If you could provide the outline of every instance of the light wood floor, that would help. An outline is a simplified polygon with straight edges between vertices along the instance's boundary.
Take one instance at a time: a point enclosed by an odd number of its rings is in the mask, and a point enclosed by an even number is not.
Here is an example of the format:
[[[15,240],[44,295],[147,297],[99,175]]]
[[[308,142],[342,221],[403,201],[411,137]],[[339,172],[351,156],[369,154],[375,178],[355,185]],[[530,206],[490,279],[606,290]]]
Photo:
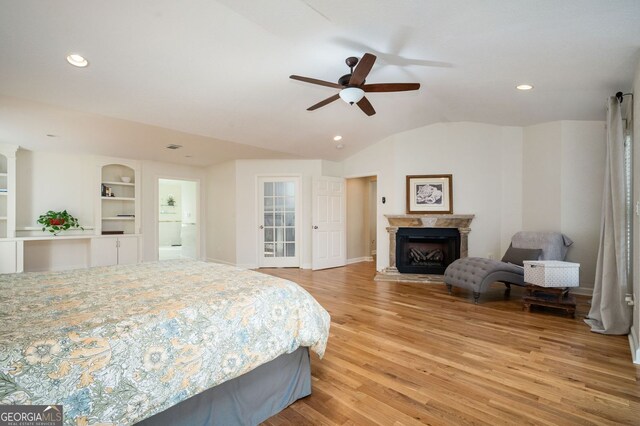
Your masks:
[[[504,300],[504,286],[498,285],[482,296],[479,305],[473,305],[471,293],[459,289],[449,296],[443,285],[383,283],[373,281],[374,265],[369,262],[318,272],[294,269],[266,269],[260,271],[297,282],[311,293],[332,315],[331,332],[325,357],[321,360],[312,353],[313,393],[266,421],[264,425],[336,424],[340,425],[481,424],[581,424],[640,424],[640,369],[632,364],[627,336],[605,336],[591,333],[581,318],[588,312],[587,299],[582,297],[575,320],[550,312],[523,313],[520,288],[513,289],[510,299]]]

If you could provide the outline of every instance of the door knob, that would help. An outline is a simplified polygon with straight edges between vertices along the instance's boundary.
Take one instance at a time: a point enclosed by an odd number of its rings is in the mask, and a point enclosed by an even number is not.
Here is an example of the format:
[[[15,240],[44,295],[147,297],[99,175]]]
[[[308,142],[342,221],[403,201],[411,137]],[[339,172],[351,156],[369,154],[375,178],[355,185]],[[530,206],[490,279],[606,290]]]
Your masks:
[[[318,226],[313,226],[313,229],[318,229]]]
[[[264,229],[264,227],[265,226],[261,225],[260,224],[259,229]]]

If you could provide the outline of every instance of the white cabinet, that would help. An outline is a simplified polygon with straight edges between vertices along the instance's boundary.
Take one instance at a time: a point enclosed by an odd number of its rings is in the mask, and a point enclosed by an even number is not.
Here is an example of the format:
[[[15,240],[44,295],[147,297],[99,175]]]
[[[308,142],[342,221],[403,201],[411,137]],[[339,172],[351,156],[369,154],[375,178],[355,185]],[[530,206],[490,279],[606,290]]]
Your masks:
[[[138,243],[139,239],[136,237],[119,237],[118,240],[118,264],[122,265],[127,264],[134,264],[138,263],[138,256],[139,250]]]
[[[92,238],[91,243],[91,266],[104,266],[115,265],[134,264],[139,262],[139,238],[136,236],[119,236],[117,237],[100,237]]]
[[[16,241],[0,241],[0,273],[4,274],[7,273],[13,273],[17,272],[17,258]]]

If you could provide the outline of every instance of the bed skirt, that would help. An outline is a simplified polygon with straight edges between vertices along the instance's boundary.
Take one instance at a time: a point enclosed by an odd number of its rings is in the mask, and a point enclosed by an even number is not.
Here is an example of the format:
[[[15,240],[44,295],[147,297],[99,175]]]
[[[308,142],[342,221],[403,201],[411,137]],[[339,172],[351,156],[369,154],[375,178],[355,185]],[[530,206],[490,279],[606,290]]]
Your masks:
[[[143,426],[162,426],[166,425],[189,426],[220,425],[256,425],[276,414],[297,400],[311,394],[311,379],[309,351],[307,347],[301,347],[290,354],[285,354],[243,375],[214,387],[192,397],[168,409],[136,424]]]

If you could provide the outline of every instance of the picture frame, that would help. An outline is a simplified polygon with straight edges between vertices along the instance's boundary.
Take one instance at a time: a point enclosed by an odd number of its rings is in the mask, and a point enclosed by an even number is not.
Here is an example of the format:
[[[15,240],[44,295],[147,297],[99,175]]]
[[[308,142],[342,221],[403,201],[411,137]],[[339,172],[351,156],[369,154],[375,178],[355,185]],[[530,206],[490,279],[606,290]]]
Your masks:
[[[453,186],[451,174],[439,174],[437,175],[410,175],[406,176],[406,208],[407,214],[453,214]]]

